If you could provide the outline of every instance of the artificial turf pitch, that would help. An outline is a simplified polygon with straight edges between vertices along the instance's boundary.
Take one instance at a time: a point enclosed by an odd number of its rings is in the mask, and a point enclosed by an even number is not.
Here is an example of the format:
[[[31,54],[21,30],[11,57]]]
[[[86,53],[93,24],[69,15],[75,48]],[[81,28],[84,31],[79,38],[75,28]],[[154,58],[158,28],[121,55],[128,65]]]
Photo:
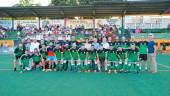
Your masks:
[[[159,73],[153,74],[147,72],[143,72],[139,74],[133,73],[120,73],[116,74],[96,73],[86,73],[66,72],[47,72],[47,73],[40,71],[36,71],[26,72],[23,74],[19,74],[19,72],[14,72],[11,70],[12,66],[12,59],[13,59],[12,55],[1,55],[0,53],[0,96],[170,96],[170,55],[158,55],[157,57]]]

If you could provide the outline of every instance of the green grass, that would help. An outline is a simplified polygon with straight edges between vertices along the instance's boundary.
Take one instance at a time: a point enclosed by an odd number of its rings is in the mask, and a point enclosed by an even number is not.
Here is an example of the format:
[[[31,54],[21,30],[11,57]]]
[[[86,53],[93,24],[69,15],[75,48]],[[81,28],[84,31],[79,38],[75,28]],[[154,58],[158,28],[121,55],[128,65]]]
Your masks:
[[[132,73],[127,74],[123,73],[119,74],[94,73],[84,73],[62,72],[50,72],[46,73],[41,71],[36,71],[26,72],[23,74],[19,74],[18,72],[14,72],[10,70],[8,70],[4,71],[0,70],[0,96],[169,96],[170,92],[170,71],[160,71],[156,74],[152,74],[150,73],[144,72],[140,74]],[[0,69],[6,69],[12,68],[12,55],[0,55]],[[158,63],[163,65],[170,66],[170,58],[169,60],[170,55],[158,55],[157,58]],[[170,70],[170,68],[166,68],[159,65],[158,64],[158,69],[161,70]]]

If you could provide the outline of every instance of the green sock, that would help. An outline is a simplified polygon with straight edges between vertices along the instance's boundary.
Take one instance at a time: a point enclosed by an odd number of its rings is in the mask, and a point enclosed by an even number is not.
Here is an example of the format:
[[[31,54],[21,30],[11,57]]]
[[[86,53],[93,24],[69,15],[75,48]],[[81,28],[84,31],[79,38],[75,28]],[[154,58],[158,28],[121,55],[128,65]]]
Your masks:
[[[63,65],[65,64],[60,63],[59,66],[60,71],[64,70],[63,69]]]
[[[23,71],[23,65],[18,66],[20,67],[20,71]]]
[[[75,71],[75,64],[71,64],[71,71]]]

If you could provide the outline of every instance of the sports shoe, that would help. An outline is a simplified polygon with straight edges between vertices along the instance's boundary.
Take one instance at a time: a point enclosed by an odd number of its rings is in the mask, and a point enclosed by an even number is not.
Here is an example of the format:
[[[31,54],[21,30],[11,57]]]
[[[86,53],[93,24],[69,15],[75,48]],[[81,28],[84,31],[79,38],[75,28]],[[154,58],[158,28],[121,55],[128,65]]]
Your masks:
[[[114,73],[117,74],[117,72],[118,71],[114,70]]]
[[[20,74],[23,74],[23,71],[20,71]]]
[[[53,70],[56,71],[56,69]]]
[[[47,70],[51,72],[52,70],[53,69],[49,69]]]
[[[110,75],[111,71],[111,70],[109,70],[108,72]]]
[[[42,71],[46,71],[44,68]]]

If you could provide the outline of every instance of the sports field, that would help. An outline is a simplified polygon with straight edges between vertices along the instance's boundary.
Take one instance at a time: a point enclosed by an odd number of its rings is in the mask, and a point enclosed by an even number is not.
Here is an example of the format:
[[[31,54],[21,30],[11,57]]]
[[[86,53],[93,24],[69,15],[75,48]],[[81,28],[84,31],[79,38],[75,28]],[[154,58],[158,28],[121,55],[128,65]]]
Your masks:
[[[155,74],[152,74],[145,72],[139,74],[133,73],[105,74],[107,73],[84,73],[62,72],[50,72],[46,73],[41,71],[35,71],[27,72],[23,74],[19,74],[19,72],[14,72],[11,70],[12,66],[12,55],[2,55],[1,53],[0,58],[0,96],[169,96],[170,92],[170,55],[159,55],[157,56],[158,66],[159,72]]]

